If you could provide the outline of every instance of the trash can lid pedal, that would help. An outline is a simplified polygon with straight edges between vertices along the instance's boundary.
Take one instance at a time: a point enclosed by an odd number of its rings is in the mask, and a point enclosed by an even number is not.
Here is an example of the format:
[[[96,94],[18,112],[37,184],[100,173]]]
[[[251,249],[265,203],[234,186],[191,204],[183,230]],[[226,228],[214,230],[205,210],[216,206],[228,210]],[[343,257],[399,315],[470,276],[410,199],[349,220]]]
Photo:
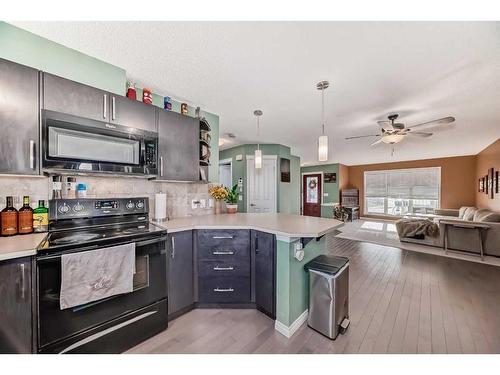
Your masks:
[[[319,255],[304,265],[304,270],[313,270],[322,272],[327,274],[334,275],[343,267],[348,263],[349,259],[345,257],[324,255]]]

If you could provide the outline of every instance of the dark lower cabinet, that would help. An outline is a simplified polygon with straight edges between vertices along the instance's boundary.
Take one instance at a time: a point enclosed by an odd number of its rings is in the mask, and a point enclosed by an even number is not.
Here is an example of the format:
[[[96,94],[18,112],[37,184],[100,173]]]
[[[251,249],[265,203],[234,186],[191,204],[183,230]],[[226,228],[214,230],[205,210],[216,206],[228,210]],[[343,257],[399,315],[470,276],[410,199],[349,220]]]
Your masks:
[[[31,258],[19,258],[19,259],[0,261],[0,353],[32,353],[32,315]]]
[[[275,246],[276,242],[273,234],[252,230],[251,235],[252,249],[254,261],[254,273],[255,298],[256,308],[275,320],[276,308],[276,255]]]
[[[184,231],[175,233],[169,234],[169,250],[167,259],[168,265],[168,311],[169,317],[173,318],[191,308],[194,303],[194,277],[193,238],[193,231]]]

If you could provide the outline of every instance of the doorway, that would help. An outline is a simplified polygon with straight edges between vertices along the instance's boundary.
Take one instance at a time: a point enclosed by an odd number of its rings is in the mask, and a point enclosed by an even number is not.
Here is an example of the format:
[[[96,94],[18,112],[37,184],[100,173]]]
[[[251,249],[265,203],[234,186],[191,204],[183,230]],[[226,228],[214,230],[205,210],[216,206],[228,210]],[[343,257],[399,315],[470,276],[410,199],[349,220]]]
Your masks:
[[[247,212],[252,213],[277,213],[277,155],[262,155],[262,168],[256,169],[253,155],[247,155]]]
[[[219,182],[222,186],[230,188],[232,188],[232,159],[230,158],[228,159],[224,159],[219,161]]]
[[[303,194],[302,200],[303,204],[303,208],[302,213],[306,216],[310,216],[321,217],[322,189],[322,173],[312,173],[310,174],[303,174],[302,190]]]

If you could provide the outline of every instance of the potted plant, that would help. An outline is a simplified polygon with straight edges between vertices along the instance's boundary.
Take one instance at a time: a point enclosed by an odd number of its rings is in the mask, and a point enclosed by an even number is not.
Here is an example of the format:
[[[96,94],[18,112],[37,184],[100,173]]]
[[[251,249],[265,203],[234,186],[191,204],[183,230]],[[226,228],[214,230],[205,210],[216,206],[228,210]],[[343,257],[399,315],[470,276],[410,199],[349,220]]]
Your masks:
[[[238,208],[237,203],[239,195],[238,189],[238,185],[236,184],[231,188],[233,189],[226,188],[228,187],[225,188],[227,193],[226,202],[227,213],[236,213]]]
[[[215,185],[209,189],[209,193],[212,198],[216,200],[214,205],[215,209],[215,214],[220,214],[222,210],[222,202],[227,199],[228,192],[223,186]]]

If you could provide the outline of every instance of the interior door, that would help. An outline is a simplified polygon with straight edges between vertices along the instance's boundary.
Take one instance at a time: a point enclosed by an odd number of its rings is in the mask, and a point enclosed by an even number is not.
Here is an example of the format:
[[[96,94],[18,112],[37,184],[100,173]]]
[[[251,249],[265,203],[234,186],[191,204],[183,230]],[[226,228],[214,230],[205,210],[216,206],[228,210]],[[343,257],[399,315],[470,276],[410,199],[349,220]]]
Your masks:
[[[308,216],[312,216],[321,217],[321,207],[322,187],[322,183],[321,174],[309,174],[307,175],[303,175],[303,185],[302,189],[303,193],[303,215]]]
[[[277,198],[277,182],[276,159],[275,157],[263,157],[262,164],[262,168],[256,170],[253,156],[247,156],[247,212],[254,213],[277,213],[277,206],[276,202]]]

